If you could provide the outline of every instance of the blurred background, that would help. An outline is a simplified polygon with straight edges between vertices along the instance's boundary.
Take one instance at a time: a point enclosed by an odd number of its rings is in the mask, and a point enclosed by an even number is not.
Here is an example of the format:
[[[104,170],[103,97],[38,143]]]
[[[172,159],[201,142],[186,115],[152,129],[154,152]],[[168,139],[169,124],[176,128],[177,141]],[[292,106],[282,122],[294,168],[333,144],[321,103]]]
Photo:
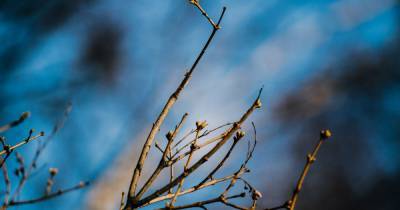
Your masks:
[[[257,127],[259,143],[249,167],[253,170],[245,177],[264,194],[259,207],[273,207],[287,200],[303,167],[306,156],[318,139],[320,129],[329,128],[333,131],[333,140],[324,144],[301,193],[298,209],[341,209],[384,210],[397,208],[396,198],[400,195],[400,71],[399,0],[320,0],[316,1],[240,0],[200,1],[211,17],[217,18],[223,5],[228,7],[222,26],[189,84],[167,118],[157,139],[161,139],[179,120],[183,113],[188,112],[189,116],[185,129],[192,128],[196,120],[207,120],[211,127],[237,120],[255,98],[260,87],[264,84],[263,108],[255,112],[243,128],[251,134],[250,122],[254,121]],[[194,60],[211,30],[210,26],[195,8],[186,1],[158,0],[149,1],[95,0],[12,1],[2,0],[0,6],[0,125],[19,118],[21,112],[30,111],[32,115],[25,123],[4,134],[10,144],[18,142],[27,135],[30,127],[50,133],[57,120],[61,119],[65,108],[70,101],[73,107],[63,129],[58,132],[39,160],[39,171],[30,181],[21,195],[22,200],[43,194],[49,166],[59,168],[54,189],[72,186],[82,180],[89,180],[94,183],[89,187],[36,205],[21,206],[17,209],[88,209],[92,210],[117,209],[122,191],[126,191],[144,138],[165,102]],[[218,177],[238,169],[237,162],[243,160],[247,145],[243,142]],[[177,200],[182,203],[204,199],[219,194],[219,187]],[[33,157],[36,147],[35,142],[19,150],[27,161]],[[153,150],[147,165],[149,171],[159,156]],[[9,171],[13,171],[18,166],[13,156],[8,162]],[[200,174],[217,162],[218,156],[206,167],[200,168]],[[200,180],[199,173],[188,180]],[[225,209],[217,204],[209,209]],[[247,201],[237,201],[244,205]]]

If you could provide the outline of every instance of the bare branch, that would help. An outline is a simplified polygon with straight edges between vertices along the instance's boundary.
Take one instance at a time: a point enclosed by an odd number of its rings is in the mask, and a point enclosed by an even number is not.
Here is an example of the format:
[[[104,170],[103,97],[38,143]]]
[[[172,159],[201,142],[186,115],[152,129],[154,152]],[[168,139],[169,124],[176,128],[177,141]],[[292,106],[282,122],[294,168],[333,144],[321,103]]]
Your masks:
[[[167,157],[167,156],[170,152],[170,148],[173,141],[173,140],[179,131],[185,120],[188,115],[186,112],[182,117],[181,121],[179,123],[175,128],[173,132],[169,132],[167,135],[167,138],[168,142],[166,147],[164,151],[163,152],[162,158],[161,158],[159,163],[157,167],[150,177],[141,189],[136,196],[139,199],[148,189],[158,176],[162,170],[163,169],[166,167]]]
[[[264,210],[272,210],[283,209],[294,210],[296,206],[299,194],[302,188],[305,179],[311,167],[311,166],[315,161],[319,150],[325,140],[331,137],[331,135],[332,135],[330,130],[322,130],[320,134],[320,138],[315,147],[312,153],[307,155],[307,160],[302,172],[299,178],[295,188],[289,200],[283,204],[279,206],[271,208],[267,208]]]
[[[244,197],[245,195],[245,193],[242,193],[226,197],[218,196],[218,197],[203,201],[196,202],[191,204],[179,206],[174,207],[170,207],[160,208],[160,210],[174,210],[183,209],[194,208],[196,207],[201,208],[205,205],[221,202],[219,203],[225,203],[227,199],[228,200],[236,198]]]
[[[129,195],[128,200],[132,200],[134,204],[137,200],[135,197],[135,193],[138,181],[141,175],[144,164],[151,146],[156,135],[159,129],[172,106],[174,105],[180,94],[185,87],[188,83],[192,75],[198,64],[215,35],[219,28],[220,27],[215,27],[212,32],[206,43],[197,57],[190,70],[186,73],[184,78],[176,89],[169,98],[157,119],[154,124],[147,138],[143,147],[138,161],[136,166],[134,170],[133,176],[129,188]],[[217,25],[219,25],[224,15],[226,8],[224,7],[219,19]]]
[[[62,195],[85,187],[89,185],[89,182],[82,182],[77,185],[63,190],[59,190],[56,192],[36,198],[28,200],[14,201],[10,201],[9,206],[14,206],[30,204],[36,203],[54,198]]]
[[[44,132],[40,132],[39,134],[35,136],[31,136],[14,145],[4,149],[1,152],[0,150],[0,155],[2,155],[13,151],[19,147],[20,147],[30,142],[39,138],[40,137],[44,136]]]
[[[19,119],[18,119],[7,124],[2,126],[0,126],[0,133],[2,133],[12,128],[13,127],[17,126],[23,122],[28,118],[30,117],[30,112],[24,112],[20,115]]]
[[[240,127],[245,120],[249,117],[254,110],[261,107],[260,95],[261,91],[253,103],[251,107],[246,111],[238,121],[233,124],[233,126],[228,129],[224,134],[223,138],[207,153],[189,168],[188,167],[187,171],[176,178],[170,183],[161,188],[150,195],[134,204],[133,207],[139,207],[166,192],[171,188],[177,185],[180,181],[188,176],[201,166],[203,164],[208,161],[208,159],[216,153]]]

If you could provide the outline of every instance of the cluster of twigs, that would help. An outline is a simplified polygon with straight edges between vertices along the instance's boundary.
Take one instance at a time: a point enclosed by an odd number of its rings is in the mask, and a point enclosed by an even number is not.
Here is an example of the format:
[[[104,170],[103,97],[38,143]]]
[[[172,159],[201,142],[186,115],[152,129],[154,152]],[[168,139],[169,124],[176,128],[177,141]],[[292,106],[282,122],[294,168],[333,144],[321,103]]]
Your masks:
[[[215,128],[209,129],[207,121],[197,121],[194,128],[185,133],[179,134],[188,114],[184,114],[173,130],[166,133],[166,143],[155,142],[155,138],[164,120],[191,78],[197,66],[214,37],[217,31],[221,29],[220,25],[226,10],[224,6],[217,22],[213,20],[202,7],[198,0],[188,1],[199,10],[212,27],[211,33],[201,51],[177,88],[171,95],[153,125],[144,145],[133,173],[127,196],[122,192],[120,210],[133,210],[163,201],[165,201],[165,205],[162,209],[166,210],[196,208],[207,209],[207,205],[218,203],[235,209],[248,210],[256,209],[258,200],[263,196],[249,181],[244,178],[245,174],[250,172],[248,164],[252,157],[257,144],[257,134],[255,126],[252,122],[253,134],[253,141],[249,140],[246,156],[238,169],[231,174],[220,178],[215,177],[217,172],[221,170],[233,152],[238,143],[244,141],[246,133],[242,130],[242,126],[251,114],[262,106],[260,98],[262,87],[253,102],[237,121],[221,125]],[[41,202],[87,186],[89,182],[82,182],[70,188],[58,190],[52,190],[59,169],[49,168],[49,177],[44,187],[44,195],[26,200],[21,200],[20,195],[26,183],[37,168],[37,162],[40,155],[54,135],[62,126],[72,107],[68,106],[62,119],[57,123],[49,136],[43,140],[44,132],[34,135],[35,131],[31,129],[27,138],[14,145],[8,145],[5,137],[0,136],[0,140],[3,149],[0,153],[0,164],[3,174],[5,186],[2,210],[14,206]],[[294,210],[303,184],[312,164],[316,159],[317,154],[323,142],[331,136],[330,130],[323,130],[320,134],[320,139],[312,153],[307,156],[307,161],[296,186],[289,199],[281,205],[271,208],[265,208],[265,210],[272,210],[283,209]],[[205,200],[197,201],[187,204],[177,205],[178,197],[196,192],[202,189],[226,183],[223,191],[215,196]],[[208,162],[216,154],[221,152],[225,145],[229,145],[229,148],[218,163],[208,171],[198,183],[190,183],[188,187],[184,188],[184,184],[187,178]],[[150,150],[153,145],[161,153],[161,157],[156,167],[141,187],[137,186],[142,175],[144,166]],[[30,164],[26,164],[22,155],[16,152],[17,149],[35,140],[40,140],[36,152]],[[14,153],[19,166],[15,171],[14,175],[18,177],[19,181],[16,186],[12,186],[6,161]],[[0,134],[22,123],[29,117],[29,112],[22,114],[19,119],[0,127]],[[169,181],[160,188],[150,192],[163,170],[169,170]],[[250,197],[251,205],[243,206],[233,203],[236,198]],[[234,188],[239,181],[246,187],[237,194]],[[183,163],[183,170],[178,170],[178,163]],[[177,139],[179,135],[183,137]]]
[[[5,187],[1,209],[4,210],[10,207],[28,204],[32,204],[47,200],[84,187],[88,185],[88,182],[81,182],[74,186],[69,188],[56,190],[53,189],[53,185],[55,181],[55,178],[58,173],[58,168],[49,168],[49,177],[45,186],[44,187],[44,194],[35,198],[27,199],[20,199],[21,192],[23,191],[25,185],[36,171],[40,170],[37,166],[38,160],[43,151],[59,129],[63,127],[65,120],[66,120],[71,109],[71,105],[69,104],[66,109],[62,118],[57,122],[52,131],[46,138],[43,131],[36,135],[34,129],[31,129],[28,136],[18,143],[14,145],[7,144],[7,140],[4,136],[0,136],[0,141],[2,145],[2,149],[0,152],[0,167],[2,170]],[[33,158],[29,164],[26,164],[22,155],[16,151],[21,147],[35,140],[37,140],[37,148]],[[30,117],[30,112],[25,112],[16,120],[0,127],[0,135],[24,122],[24,121]],[[7,166],[7,161],[12,154],[14,154],[18,167],[14,171],[14,175],[18,181],[17,183],[12,183]]]
[[[240,166],[238,170],[231,175],[220,178],[213,177],[224,165],[233,152],[235,147],[244,138],[245,132],[240,128],[246,120],[256,109],[261,108],[261,103],[260,96],[263,88],[261,88],[258,95],[246,112],[242,115],[240,119],[232,123],[228,123],[206,131],[208,124],[206,121],[197,121],[194,129],[184,134],[182,138],[177,139],[177,136],[188,114],[185,113],[175,128],[166,134],[166,145],[161,147],[160,143],[154,141],[156,136],[168,113],[189,81],[198,64],[215,35],[218,30],[221,29],[220,25],[226,10],[224,6],[217,22],[213,21],[200,4],[198,0],[189,0],[195,6],[212,26],[212,31],[208,39],[191,67],[177,88],[170,96],[152,127],[142,148],[142,150],[133,173],[126,199],[124,192],[122,195],[120,210],[129,210],[136,209],[153,204],[158,202],[165,201],[165,207],[161,208],[166,210],[179,209],[198,208],[207,209],[207,204],[219,203],[237,209],[248,210],[256,208],[257,201],[263,195],[247,181],[242,175],[251,171],[247,168],[247,164],[252,157],[257,142],[256,133],[256,129],[253,122],[254,139],[254,143],[249,142],[248,151],[244,161]],[[293,210],[295,208],[297,199],[303,183],[312,163],[314,162],[318,151],[323,141],[330,136],[330,132],[327,130],[321,132],[321,139],[318,143],[313,153],[308,156],[307,163],[295,189],[290,199],[282,205],[277,207],[265,209],[266,210],[281,209],[281,208]],[[195,192],[196,191],[222,183],[228,183],[224,191],[215,197],[207,200],[197,201],[189,204],[181,205],[176,205],[178,197]],[[208,172],[200,182],[194,184],[190,183],[190,187],[184,189],[183,186],[186,178],[193,174],[199,167],[207,163],[210,158],[222,150],[223,146],[229,144],[230,143],[229,149],[217,165]],[[162,155],[157,166],[140,188],[138,186],[149,151],[153,145]],[[160,174],[165,169],[169,169],[169,182],[153,192],[147,193],[153,186]],[[233,203],[232,200],[242,197],[250,197],[252,202],[251,206],[247,207],[241,206]],[[243,182],[246,191],[239,193],[230,195],[235,185],[239,181]],[[194,155],[208,149],[208,151],[195,161]],[[183,170],[178,173],[176,165],[183,162]],[[208,138],[209,134],[217,132],[222,129],[226,129],[213,137]]]

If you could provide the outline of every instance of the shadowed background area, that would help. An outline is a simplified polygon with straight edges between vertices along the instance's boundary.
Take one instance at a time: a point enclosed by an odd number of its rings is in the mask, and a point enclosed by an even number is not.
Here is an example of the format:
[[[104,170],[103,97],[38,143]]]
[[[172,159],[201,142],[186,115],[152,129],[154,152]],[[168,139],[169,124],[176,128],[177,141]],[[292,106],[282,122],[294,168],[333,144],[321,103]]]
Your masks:
[[[307,154],[318,139],[319,129],[330,128],[333,132],[333,140],[324,144],[301,193],[298,209],[396,209],[395,199],[400,195],[400,157],[398,153],[400,132],[400,73],[399,2],[394,0],[285,1],[269,0],[240,1],[224,0],[219,1],[203,0],[202,5],[212,17],[217,17],[223,5],[229,7],[221,29],[200,64],[189,85],[167,118],[158,138],[162,139],[186,111],[190,114],[185,129],[190,129],[196,120],[207,120],[211,127],[236,120],[251,103],[260,87],[264,84],[263,108],[251,116],[257,127],[259,143],[250,166],[252,172],[245,177],[264,194],[259,207],[269,207],[280,204],[288,198],[302,169]],[[117,209],[121,191],[127,191],[130,177],[145,137],[167,98],[181,79],[210,32],[211,28],[198,11],[185,1],[62,0],[46,1],[5,1],[0,2],[0,125],[15,119],[24,111],[30,111],[33,116],[25,123],[5,134],[10,144],[14,144],[26,136],[31,127],[49,133],[70,101],[73,107],[64,127],[57,134],[39,160],[39,172],[31,180],[21,195],[22,199],[41,194],[44,190],[48,167],[59,167],[55,188],[71,186],[82,180],[90,180],[94,183],[88,188],[37,205],[17,207],[21,209],[98,209]],[[242,145],[218,176],[234,171],[246,150],[246,144]],[[187,202],[217,194],[215,190],[204,190],[190,197],[183,197],[179,202]],[[19,150],[27,161],[33,157],[36,147],[35,142]],[[150,156],[146,176],[159,156],[154,150]],[[18,166],[12,156],[8,163],[10,172]],[[243,128],[250,134],[250,121]],[[197,174],[188,180],[201,179]],[[215,209],[225,208],[218,205],[209,207]]]

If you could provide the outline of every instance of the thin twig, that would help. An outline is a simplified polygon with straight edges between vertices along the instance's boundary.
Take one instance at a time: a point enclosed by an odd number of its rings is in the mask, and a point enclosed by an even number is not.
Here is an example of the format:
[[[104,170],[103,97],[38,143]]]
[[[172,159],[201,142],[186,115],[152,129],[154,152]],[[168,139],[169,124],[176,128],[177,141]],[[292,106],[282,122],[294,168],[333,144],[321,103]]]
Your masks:
[[[10,146],[8,151],[6,150],[4,150],[0,151],[0,155],[1,155],[11,152],[20,147],[30,142],[39,138],[40,137],[44,136],[44,132],[40,132],[40,134],[31,137],[23,140],[20,142],[12,146]]]
[[[234,176],[235,175],[231,175],[218,179],[214,179],[203,184],[199,186],[195,186],[182,191],[177,195],[179,196],[194,192],[204,188],[212,186],[225,181],[232,179]],[[174,193],[170,193],[156,198],[148,202],[147,204],[143,205],[144,206],[150,205],[154,203],[169,199],[170,199],[176,194]],[[240,174],[242,174],[246,171],[241,169]]]
[[[29,118],[30,114],[29,112],[24,112],[20,115],[19,119],[16,120],[2,126],[0,126],[0,133],[2,133],[12,128],[13,127],[17,126],[23,122],[28,118]]]
[[[315,162],[318,152],[324,141],[331,137],[331,135],[332,135],[330,130],[322,130],[320,134],[320,138],[315,147],[314,148],[312,153],[307,155],[307,159],[305,165],[296,185],[296,186],[292,194],[290,199],[288,201],[281,205],[276,207],[263,209],[266,210],[272,210],[283,209],[294,210],[296,206],[300,191],[301,191],[304,181],[306,177],[307,176],[312,164]]]
[[[149,178],[144,185],[140,190],[136,196],[137,199],[140,199],[143,194],[145,193],[155,180],[163,169],[166,167],[167,157],[167,156],[170,152],[170,148],[173,141],[173,140],[179,131],[188,115],[186,112],[182,117],[179,123],[171,134],[169,133],[167,134],[167,138],[168,142],[159,163],[157,167]]]
[[[201,135],[199,135],[198,139],[200,139],[210,134],[211,133],[216,131],[220,129],[233,124],[234,123],[226,123],[210,130],[208,130],[204,131]],[[194,139],[177,149],[176,150],[171,159],[176,157],[181,151],[187,148],[193,143]],[[211,143],[217,141],[215,140],[220,140],[223,135],[224,134],[221,134],[209,140],[206,141],[208,142],[201,144],[199,144],[199,147],[203,147]],[[186,136],[179,141],[179,142],[174,145],[174,147],[178,146],[187,136]],[[189,132],[190,134],[195,132],[195,129]],[[186,155],[185,153],[185,156],[189,154],[190,151],[188,151]]]
[[[121,195],[120,206],[119,210],[123,210],[124,204],[125,206],[124,201],[124,193],[123,191]]]
[[[245,196],[245,193],[242,193],[231,196],[225,197],[223,197],[219,196],[215,198],[210,199],[203,201],[196,202],[191,204],[179,206],[173,207],[168,207],[158,209],[160,210],[176,210],[181,209],[194,208],[196,207],[201,208],[205,205],[211,204],[212,203],[216,203],[221,202],[219,203],[224,203],[224,201]]]
[[[4,197],[4,202],[2,208],[2,209],[6,209],[7,205],[8,205],[11,189],[11,184],[10,179],[8,173],[7,167],[4,159],[0,157],[0,158],[2,162],[3,163],[1,167],[3,174],[4,181],[5,183],[6,189]],[[11,153],[7,154],[8,155]]]
[[[197,7],[197,8],[207,20],[213,27],[213,28],[217,29],[221,29],[220,28],[219,24],[215,24],[214,22],[209,16],[204,9],[203,9],[198,0],[190,0],[190,3]]]
[[[189,165],[192,159],[194,152],[197,150],[196,146],[197,148],[196,142],[198,138],[200,130],[199,131],[199,127],[196,132],[196,135],[195,140],[192,144],[191,149],[191,153],[190,153],[186,162],[184,166],[184,172],[182,173],[186,173],[189,167]],[[183,186],[185,179],[183,179],[185,178],[181,179],[179,183],[176,191],[174,196],[171,200],[170,204],[168,205],[173,206],[176,201],[177,197]]]
[[[312,153],[307,155],[307,160],[302,173],[298,181],[295,189],[293,193],[291,198],[288,203],[289,205],[289,210],[294,210],[298,199],[299,194],[302,188],[305,178],[307,175],[309,171],[311,166],[315,161],[319,150],[322,144],[325,140],[331,136],[329,129],[324,131],[321,131],[320,139],[316,145]],[[323,134],[329,133],[328,136],[327,136]]]
[[[231,154],[233,150],[239,141],[243,136],[245,134],[242,135],[237,133],[236,137],[234,138],[233,142],[228,151],[224,157],[212,171],[197,185],[201,185],[207,181],[207,180],[212,179],[213,175],[220,169],[229,157]]]
[[[58,191],[44,196],[28,200],[14,201],[10,201],[9,206],[13,206],[31,204],[36,203],[54,198],[73,191],[80,189],[89,185],[89,182],[82,182],[77,185],[73,187],[62,190],[58,190]]]
[[[214,28],[209,38],[190,69],[185,75],[184,79],[181,82],[177,89],[172,93],[154,124],[146,140],[141,152],[139,159],[135,168],[129,188],[129,195],[128,200],[132,200],[134,204],[137,200],[135,197],[135,193],[138,181],[141,175],[144,164],[151,146],[156,135],[160,127],[172,106],[174,105],[182,91],[188,83],[192,75],[198,64],[215,35],[219,28]],[[226,8],[224,7],[219,19],[217,25],[219,25],[224,15]]]
[[[254,110],[261,107],[261,103],[260,98],[261,90],[256,99],[253,103],[251,107],[246,111],[238,121],[234,123],[232,127],[231,127],[224,133],[224,137],[207,153],[195,163],[184,173],[180,175],[171,182],[148,196],[137,202],[133,207],[139,207],[143,205],[157,197],[166,192],[171,188],[177,185],[180,181],[188,176],[192,173],[202,165],[222,147],[235,132],[239,129],[242,124],[251,114]]]

